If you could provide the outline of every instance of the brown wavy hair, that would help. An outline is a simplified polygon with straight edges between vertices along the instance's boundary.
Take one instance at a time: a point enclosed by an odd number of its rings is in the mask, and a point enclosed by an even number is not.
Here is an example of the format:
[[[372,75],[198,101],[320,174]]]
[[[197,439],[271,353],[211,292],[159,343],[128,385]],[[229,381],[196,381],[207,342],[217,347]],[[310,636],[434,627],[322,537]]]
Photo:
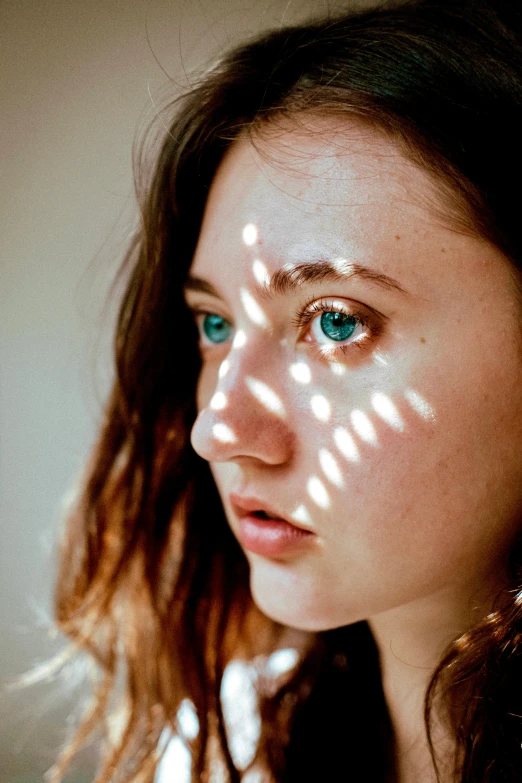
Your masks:
[[[240,134],[254,136],[270,122],[295,121],[305,112],[352,118],[381,129],[438,182],[456,230],[476,233],[502,250],[519,271],[522,258],[521,204],[522,162],[522,14],[517,2],[474,0],[423,0],[386,4],[263,34],[228,53],[170,108],[170,125],[149,166],[144,144],[139,154],[141,221],[122,268],[127,280],[115,337],[116,379],[106,407],[103,426],[75,503],[68,514],[62,545],[56,595],[56,622],[77,646],[95,659],[98,672],[92,700],[76,736],[53,771],[59,781],[71,756],[100,726],[105,740],[97,781],[153,781],[164,729],[181,732],[177,710],[185,698],[193,704],[200,724],[196,738],[186,740],[193,758],[193,781],[209,781],[218,762],[232,783],[242,779],[230,749],[220,693],[224,670],[232,659],[258,662],[290,641],[300,654],[297,665],[287,674],[271,680],[259,665],[258,688],[261,730],[255,761],[277,783],[352,778],[376,781],[394,780],[393,738],[382,690],[377,649],[366,622],[320,633],[293,632],[264,616],[254,605],[249,591],[247,561],[229,528],[208,465],[193,451],[188,437],[196,416],[195,390],[199,369],[197,335],[181,294],[195,248],[209,187],[225,152]],[[454,779],[463,783],[493,783],[522,780],[522,559],[518,544],[513,551],[510,580],[490,616],[452,644],[432,679],[426,700],[426,723],[429,733],[435,701],[457,743]]]

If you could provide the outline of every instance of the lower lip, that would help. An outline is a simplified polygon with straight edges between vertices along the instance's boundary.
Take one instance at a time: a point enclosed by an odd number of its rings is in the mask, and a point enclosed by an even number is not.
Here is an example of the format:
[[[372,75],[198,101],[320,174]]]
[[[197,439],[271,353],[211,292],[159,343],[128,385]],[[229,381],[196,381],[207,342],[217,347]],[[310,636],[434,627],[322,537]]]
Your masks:
[[[315,534],[298,528],[284,521],[273,519],[261,519],[255,516],[244,516],[239,521],[239,531],[238,536],[240,544],[250,552],[270,558],[275,558],[298,553],[311,546],[316,539]]]

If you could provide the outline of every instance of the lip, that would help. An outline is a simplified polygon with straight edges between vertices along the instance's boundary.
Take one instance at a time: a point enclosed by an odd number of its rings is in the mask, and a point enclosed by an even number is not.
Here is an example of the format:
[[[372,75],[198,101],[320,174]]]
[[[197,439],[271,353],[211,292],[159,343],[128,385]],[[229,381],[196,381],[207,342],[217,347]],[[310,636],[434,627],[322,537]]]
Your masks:
[[[318,540],[315,533],[294,524],[277,513],[274,509],[257,498],[251,497],[243,497],[232,494],[228,497],[231,505],[239,521],[237,536],[238,540],[244,549],[270,559],[283,559],[297,555],[317,545]],[[257,517],[254,512],[263,510],[267,517]]]
[[[260,499],[253,496],[244,497],[231,492],[229,495],[229,501],[236,516],[240,519],[247,516],[251,516],[252,512],[263,510],[270,519],[283,521],[299,530],[311,533],[314,532],[300,524],[298,524],[292,519],[279,513],[274,507]]]

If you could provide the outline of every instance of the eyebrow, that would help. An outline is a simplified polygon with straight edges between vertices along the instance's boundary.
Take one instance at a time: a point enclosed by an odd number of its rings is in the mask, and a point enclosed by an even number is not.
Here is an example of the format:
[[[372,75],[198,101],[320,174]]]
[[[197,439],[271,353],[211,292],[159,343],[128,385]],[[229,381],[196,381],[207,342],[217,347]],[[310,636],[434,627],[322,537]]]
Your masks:
[[[391,290],[406,296],[410,296],[398,281],[387,275],[359,264],[347,261],[334,261],[320,260],[285,266],[275,272],[268,283],[256,284],[256,292],[262,301],[267,302],[286,295],[294,293],[303,286],[315,283],[344,283],[348,280],[355,279],[367,281],[375,284],[386,290]],[[210,282],[198,277],[189,275],[184,287],[184,292],[192,291],[205,293],[216,298],[220,298],[219,293]]]

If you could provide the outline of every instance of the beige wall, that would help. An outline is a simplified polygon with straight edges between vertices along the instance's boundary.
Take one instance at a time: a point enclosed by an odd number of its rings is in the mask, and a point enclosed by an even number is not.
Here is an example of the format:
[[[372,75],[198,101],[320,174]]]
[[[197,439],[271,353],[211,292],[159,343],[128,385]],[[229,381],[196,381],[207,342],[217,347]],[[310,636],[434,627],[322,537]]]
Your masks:
[[[54,547],[61,499],[82,462],[93,439],[110,373],[109,353],[111,310],[102,315],[103,297],[121,254],[134,217],[130,149],[138,122],[154,113],[148,91],[157,96],[167,79],[147,45],[146,21],[153,50],[167,73],[186,85],[183,68],[190,70],[245,33],[327,9],[327,0],[72,0],[0,0],[1,117],[0,126],[0,272],[0,608],[2,620],[0,671],[4,681],[47,658],[62,642],[49,640],[43,627],[51,613]],[[45,685],[2,697],[0,708],[0,783],[37,781],[48,767],[63,736],[66,715],[78,699],[77,691]],[[89,780],[89,761],[85,756],[74,780]]]

